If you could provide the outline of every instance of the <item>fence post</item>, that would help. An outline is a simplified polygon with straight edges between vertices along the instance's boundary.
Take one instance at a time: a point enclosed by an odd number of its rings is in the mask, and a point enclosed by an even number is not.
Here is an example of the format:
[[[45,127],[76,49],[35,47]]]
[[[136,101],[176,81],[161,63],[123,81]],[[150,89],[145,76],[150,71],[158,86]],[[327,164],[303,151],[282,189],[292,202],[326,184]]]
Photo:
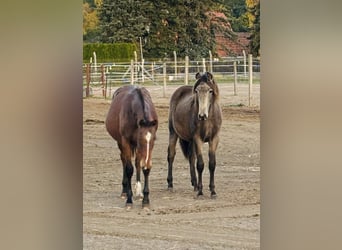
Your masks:
[[[102,89],[102,93],[103,97],[106,97],[105,84],[105,73],[104,66],[105,65],[101,64],[101,75]]]
[[[108,86],[108,82],[109,68],[111,68],[111,66],[108,67],[107,65],[106,69],[106,73],[105,77],[106,81],[106,92],[107,93]],[[111,85],[109,81],[109,95],[108,96],[111,97]],[[106,98],[107,98],[107,94],[106,94]]]
[[[244,76],[246,76],[246,55],[245,50],[243,50],[243,54],[244,66]]]
[[[137,53],[135,50],[134,53],[135,60],[134,67],[134,75],[135,73],[134,78],[135,79],[133,80],[138,81],[138,64],[137,57]]]
[[[96,74],[97,72],[97,60],[96,53],[94,50],[93,54],[94,60],[94,70]]]
[[[253,72],[252,65],[253,67],[252,63],[253,64],[252,58],[252,54],[249,54],[248,57],[248,62],[249,70],[248,68],[249,76],[249,106],[251,106],[252,92],[253,76]]]
[[[177,78],[177,56],[176,51],[173,51],[174,57],[174,75],[176,81]]]
[[[234,94],[236,97],[237,93],[237,62],[235,61],[233,62],[234,74]]]
[[[131,63],[131,67],[130,65],[131,69],[131,85],[135,84],[134,83],[134,62],[132,58]]]
[[[141,64],[141,72],[142,82],[144,82],[144,66],[145,60],[143,57]]]
[[[166,95],[166,63],[163,63],[163,96],[165,99]]]
[[[154,66],[155,62],[152,62],[151,65],[151,71],[152,81],[154,81]]]
[[[108,76],[108,66],[104,69],[106,70],[105,75],[105,99],[107,99],[107,95],[108,81],[107,82]]]
[[[90,87],[90,71],[91,65],[90,63],[86,65],[86,97],[89,97]]]
[[[189,57],[187,56],[185,56],[185,85],[188,85],[189,73]]]
[[[210,62],[209,67],[209,73],[210,71],[213,75],[213,64],[212,53],[209,49],[209,54],[210,60],[209,64]]]
[[[202,58],[203,69],[203,73],[206,72],[205,58]]]

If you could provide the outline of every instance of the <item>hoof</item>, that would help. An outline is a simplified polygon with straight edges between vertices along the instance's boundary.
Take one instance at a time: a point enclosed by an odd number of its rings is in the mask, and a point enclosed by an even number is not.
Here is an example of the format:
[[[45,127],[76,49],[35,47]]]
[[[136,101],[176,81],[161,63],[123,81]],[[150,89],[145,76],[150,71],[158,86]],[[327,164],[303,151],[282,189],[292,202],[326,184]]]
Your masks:
[[[147,206],[148,207],[150,203],[150,202],[149,198],[147,198],[145,197],[142,201],[142,205],[143,207]]]
[[[197,195],[197,197],[199,197],[203,196],[203,192],[201,191],[199,191]]]
[[[195,197],[195,199],[200,200],[204,200],[204,198],[205,198],[203,194],[201,195],[197,194]]]
[[[197,190],[198,192],[198,187],[196,185],[194,188],[195,193]]]
[[[173,187],[168,187],[168,190],[169,192],[173,192]]]
[[[127,197],[127,193],[122,193],[120,197],[122,198],[120,199],[126,199]]]
[[[211,193],[211,199],[216,199],[217,198],[217,194],[214,192],[215,193]]]
[[[137,194],[136,199],[139,201],[143,200],[143,195],[138,195]]]
[[[145,210],[149,211],[150,209],[150,204],[148,203],[144,203],[144,201],[142,204],[142,208]]]
[[[132,203],[126,203],[126,211],[128,211],[132,209],[133,205]]]

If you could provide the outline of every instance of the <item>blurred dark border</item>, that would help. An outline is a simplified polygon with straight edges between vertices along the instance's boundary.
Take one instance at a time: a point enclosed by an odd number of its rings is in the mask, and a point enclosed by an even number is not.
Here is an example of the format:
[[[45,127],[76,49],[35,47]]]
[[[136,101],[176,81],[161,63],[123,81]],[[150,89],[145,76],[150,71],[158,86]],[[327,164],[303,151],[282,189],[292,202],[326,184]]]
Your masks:
[[[261,6],[261,139],[261,249],[266,250],[340,249],[342,241],[339,228],[341,220],[341,181],[342,117],[341,112],[342,92],[341,65],[342,51],[342,34],[341,30],[342,18],[340,12],[342,5],[341,1],[274,1],[262,0]]]
[[[1,224],[0,249],[82,249],[82,71],[82,1],[6,1],[2,3],[0,12],[1,42],[0,50],[1,88],[0,108],[1,112],[0,132],[1,136],[0,164],[1,168],[1,209],[0,218]]]

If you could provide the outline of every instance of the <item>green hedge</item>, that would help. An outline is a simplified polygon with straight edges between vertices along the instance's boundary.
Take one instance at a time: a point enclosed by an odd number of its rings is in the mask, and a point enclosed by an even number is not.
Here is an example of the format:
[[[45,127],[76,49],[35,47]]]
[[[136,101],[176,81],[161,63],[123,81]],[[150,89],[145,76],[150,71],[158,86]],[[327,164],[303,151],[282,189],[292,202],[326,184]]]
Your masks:
[[[134,51],[137,51],[137,48],[135,44],[129,43],[116,43],[112,44],[102,43],[86,43],[88,44],[83,44],[83,62],[89,62],[90,58],[93,57],[93,53],[95,50],[97,61],[97,62],[101,63],[102,62],[108,62],[129,61],[134,58]]]

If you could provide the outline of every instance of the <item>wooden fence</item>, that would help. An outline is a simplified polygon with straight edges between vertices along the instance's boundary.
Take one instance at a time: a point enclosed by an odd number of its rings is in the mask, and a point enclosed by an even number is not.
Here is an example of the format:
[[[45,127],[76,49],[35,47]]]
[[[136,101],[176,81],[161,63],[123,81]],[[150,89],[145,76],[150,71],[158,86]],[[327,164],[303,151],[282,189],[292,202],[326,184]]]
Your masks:
[[[230,58],[220,61],[205,60],[199,61],[190,61],[187,57],[183,60],[179,61],[160,61],[154,62],[136,61],[132,60],[128,63],[109,63],[97,65],[93,63],[88,63],[83,65],[83,73],[84,97],[88,97],[92,95],[92,88],[102,88],[102,97],[108,98],[108,88],[129,84],[152,85],[163,86],[164,97],[167,85],[189,84],[189,80],[194,79],[196,73],[201,72],[210,71],[220,83],[229,83],[233,82],[234,86],[234,95],[238,95],[237,84],[242,83],[249,84],[249,106],[252,93],[252,87],[253,83],[260,84],[260,61],[257,59],[253,59],[250,54],[247,61],[240,57]]]

